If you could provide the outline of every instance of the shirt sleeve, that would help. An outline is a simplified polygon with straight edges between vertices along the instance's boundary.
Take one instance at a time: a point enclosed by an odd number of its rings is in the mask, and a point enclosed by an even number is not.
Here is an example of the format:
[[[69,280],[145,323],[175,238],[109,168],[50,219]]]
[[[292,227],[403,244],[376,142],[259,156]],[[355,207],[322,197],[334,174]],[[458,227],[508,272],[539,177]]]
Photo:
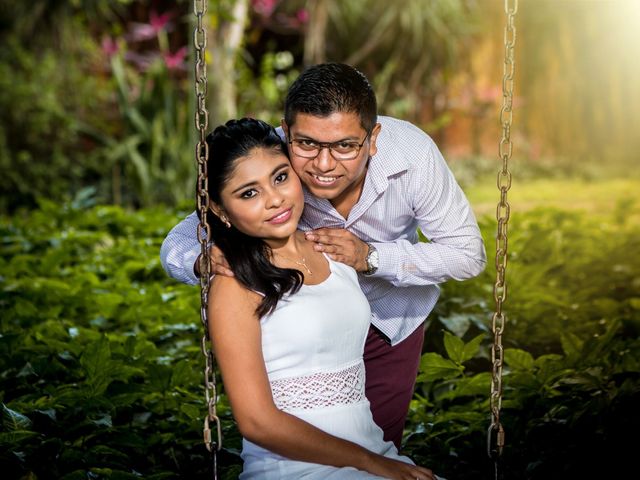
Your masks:
[[[437,284],[449,280],[463,280],[475,277],[483,271],[486,265],[486,253],[480,230],[468,200],[464,194],[435,144],[429,137],[424,151],[424,165],[410,167],[407,183],[404,187],[409,195],[417,226],[429,242],[413,243],[405,238],[390,242],[372,243],[379,252],[379,267],[374,277],[383,278],[396,286],[407,286]]]
[[[193,285],[199,282],[199,278],[195,275],[194,266],[196,261],[201,252],[201,246],[197,237],[197,232],[200,222],[195,210],[172,229],[164,240],[161,247],[160,254],[161,264],[169,276],[184,283]]]

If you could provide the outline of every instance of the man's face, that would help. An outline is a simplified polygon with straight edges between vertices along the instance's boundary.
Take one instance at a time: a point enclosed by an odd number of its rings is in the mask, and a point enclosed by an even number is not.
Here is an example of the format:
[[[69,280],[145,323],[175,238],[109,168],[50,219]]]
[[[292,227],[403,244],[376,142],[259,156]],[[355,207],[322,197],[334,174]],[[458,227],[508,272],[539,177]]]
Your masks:
[[[283,120],[282,125],[288,142],[295,141],[305,144],[362,145],[354,159],[337,160],[328,148],[321,148],[316,158],[309,158],[296,154],[290,142],[288,146],[291,163],[293,168],[307,188],[317,197],[327,199],[334,203],[352,194],[359,198],[366,173],[368,159],[377,152],[376,139],[381,127],[377,123],[370,135],[361,126],[359,116],[355,113],[346,113],[338,112],[325,117],[321,117],[302,113],[296,115],[294,124],[289,128]]]

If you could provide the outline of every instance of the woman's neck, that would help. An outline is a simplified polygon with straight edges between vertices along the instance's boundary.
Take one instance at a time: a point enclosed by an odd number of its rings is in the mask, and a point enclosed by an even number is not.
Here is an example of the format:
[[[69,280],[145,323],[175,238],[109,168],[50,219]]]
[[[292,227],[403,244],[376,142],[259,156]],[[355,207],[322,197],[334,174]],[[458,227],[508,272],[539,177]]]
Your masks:
[[[278,240],[271,240],[265,241],[269,246],[274,254],[278,254],[287,257],[296,257],[302,255],[305,250],[304,245],[306,241],[304,235],[301,231],[297,231],[286,239]]]

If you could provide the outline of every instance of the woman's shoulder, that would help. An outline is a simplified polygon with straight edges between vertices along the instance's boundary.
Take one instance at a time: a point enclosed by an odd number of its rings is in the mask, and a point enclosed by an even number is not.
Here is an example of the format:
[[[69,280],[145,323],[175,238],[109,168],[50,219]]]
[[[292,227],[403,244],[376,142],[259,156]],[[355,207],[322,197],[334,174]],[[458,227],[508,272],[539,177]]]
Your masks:
[[[249,310],[253,313],[261,301],[262,297],[257,293],[248,289],[235,278],[221,275],[216,275],[211,278],[209,294],[209,303],[215,305],[217,310],[232,310],[236,311],[241,310]]]

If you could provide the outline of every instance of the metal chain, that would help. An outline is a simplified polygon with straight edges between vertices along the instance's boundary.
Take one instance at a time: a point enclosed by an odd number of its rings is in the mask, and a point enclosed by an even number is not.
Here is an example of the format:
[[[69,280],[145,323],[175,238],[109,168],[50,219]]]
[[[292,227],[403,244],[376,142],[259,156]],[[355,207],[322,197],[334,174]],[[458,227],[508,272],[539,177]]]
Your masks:
[[[500,420],[500,414],[502,399],[502,378],[503,356],[502,336],[504,329],[506,317],[502,309],[507,296],[507,285],[505,276],[507,264],[507,230],[510,213],[510,206],[507,200],[507,193],[511,186],[511,173],[508,168],[513,149],[513,145],[510,137],[513,112],[513,93],[515,66],[515,60],[514,50],[516,38],[515,17],[518,7],[518,0],[514,0],[512,8],[509,0],[505,0],[504,4],[507,20],[504,32],[504,45],[505,49],[503,81],[502,87],[503,93],[503,100],[500,115],[500,121],[502,128],[502,136],[499,146],[499,155],[502,161],[502,167],[498,174],[497,185],[500,192],[500,199],[496,210],[497,226],[495,267],[496,265],[496,279],[493,290],[495,302],[495,311],[492,317],[492,330],[494,337],[491,353],[493,367],[492,371],[490,405],[492,419],[488,431],[487,445],[489,457],[495,461],[496,479],[498,478],[497,460],[501,456],[505,442],[505,432]]]
[[[197,234],[201,247],[201,253],[199,262],[201,295],[201,319],[204,331],[201,343],[201,351],[205,358],[204,380],[207,409],[203,433],[205,446],[212,455],[213,479],[217,480],[217,453],[222,447],[221,425],[216,409],[218,397],[214,355],[211,348],[208,324],[208,295],[210,283],[210,265],[209,252],[210,228],[207,221],[207,212],[209,204],[207,164],[209,151],[206,141],[206,134],[208,127],[208,112],[206,107],[207,85],[206,51],[207,43],[207,36],[206,31],[203,27],[203,19],[207,11],[207,0],[194,0],[194,11],[197,23],[194,32],[195,62],[195,95],[196,101],[195,124],[199,136],[195,151],[198,172],[197,179],[197,206],[200,216],[200,221]]]

